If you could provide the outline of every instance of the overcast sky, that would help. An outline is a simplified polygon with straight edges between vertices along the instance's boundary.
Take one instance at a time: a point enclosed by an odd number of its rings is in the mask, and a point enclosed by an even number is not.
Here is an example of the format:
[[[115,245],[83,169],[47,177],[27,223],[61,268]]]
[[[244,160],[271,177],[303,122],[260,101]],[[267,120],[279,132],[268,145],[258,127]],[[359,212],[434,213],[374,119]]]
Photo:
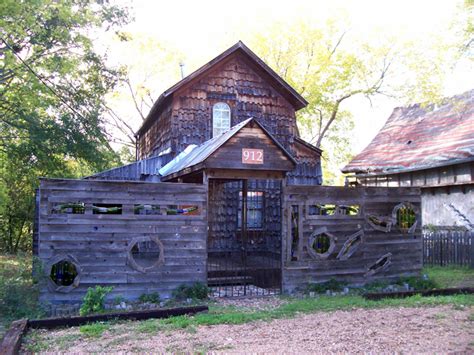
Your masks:
[[[416,41],[424,41],[436,35],[443,35],[443,29],[449,28],[459,11],[462,1],[448,0],[373,1],[297,0],[240,0],[236,2],[211,0],[189,1],[115,0],[129,8],[136,20],[124,29],[134,36],[149,36],[165,43],[170,43],[183,54],[188,73],[211,59],[243,37],[263,31],[270,23],[281,22],[284,31],[284,22],[300,18],[309,19],[313,21],[325,21],[328,17],[345,16],[352,36],[373,39],[386,34]],[[366,146],[381,127],[395,106],[400,105],[396,101],[380,98],[373,101],[373,106],[363,99],[350,99],[345,107],[353,112],[356,124],[354,135],[354,149],[356,153]],[[448,96],[463,92],[474,87],[474,78],[473,65],[466,60],[458,63],[449,74],[449,79],[445,84],[443,94]],[[125,52],[123,47],[119,50],[106,39],[104,44],[108,47],[111,59],[117,63],[129,65],[138,62],[153,66],[153,55],[145,56],[142,52],[139,59],[136,53]],[[180,64],[176,62],[176,71],[153,85],[161,91],[172,85],[178,78],[176,74]],[[125,111],[130,102],[124,101],[117,104]],[[131,124],[137,129],[140,125],[140,121],[136,120]]]

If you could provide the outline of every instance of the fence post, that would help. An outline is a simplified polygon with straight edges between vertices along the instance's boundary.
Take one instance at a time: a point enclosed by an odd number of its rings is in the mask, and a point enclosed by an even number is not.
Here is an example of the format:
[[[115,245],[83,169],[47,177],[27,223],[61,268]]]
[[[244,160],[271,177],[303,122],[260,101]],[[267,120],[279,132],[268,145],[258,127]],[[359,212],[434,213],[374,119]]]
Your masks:
[[[474,237],[473,239],[474,234],[473,231],[470,231],[468,235],[469,236],[470,250],[470,267],[474,269]]]

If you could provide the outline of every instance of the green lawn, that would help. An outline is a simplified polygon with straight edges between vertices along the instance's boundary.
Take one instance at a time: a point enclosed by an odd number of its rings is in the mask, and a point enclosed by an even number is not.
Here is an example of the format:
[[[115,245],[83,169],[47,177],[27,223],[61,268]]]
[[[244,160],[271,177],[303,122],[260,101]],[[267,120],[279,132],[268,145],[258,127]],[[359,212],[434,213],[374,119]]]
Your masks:
[[[434,280],[438,284],[440,288],[461,287],[474,287],[474,270],[468,267],[450,266],[443,267],[439,266],[432,267],[425,267],[422,272],[427,275],[429,278]]]

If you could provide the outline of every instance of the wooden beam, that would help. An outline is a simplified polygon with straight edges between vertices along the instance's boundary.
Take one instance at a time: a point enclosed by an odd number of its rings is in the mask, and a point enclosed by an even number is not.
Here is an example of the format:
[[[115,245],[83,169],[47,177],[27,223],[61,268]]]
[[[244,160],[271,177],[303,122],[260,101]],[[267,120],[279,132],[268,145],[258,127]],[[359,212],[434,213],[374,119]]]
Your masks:
[[[20,349],[22,338],[28,327],[28,319],[23,319],[21,320],[15,321],[11,324],[10,328],[5,335],[0,345],[0,354],[5,355],[11,355],[18,354]]]
[[[122,312],[118,313],[101,314],[86,316],[80,316],[65,318],[53,318],[34,320],[28,320],[28,326],[32,328],[46,328],[48,329],[67,326],[69,327],[74,326],[78,326],[94,322],[103,321],[108,321],[117,319],[122,320],[143,320],[155,318],[168,318],[173,316],[192,315],[201,312],[208,312],[208,306],[195,306],[193,307],[184,307],[168,309],[159,309],[139,311]]]
[[[208,169],[207,172],[209,178],[234,179],[238,180],[243,179],[262,179],[266,180],[271,179],[283,179],[285,176],[285,172],[281,171],[254,170],[244,170],[222,169]]]

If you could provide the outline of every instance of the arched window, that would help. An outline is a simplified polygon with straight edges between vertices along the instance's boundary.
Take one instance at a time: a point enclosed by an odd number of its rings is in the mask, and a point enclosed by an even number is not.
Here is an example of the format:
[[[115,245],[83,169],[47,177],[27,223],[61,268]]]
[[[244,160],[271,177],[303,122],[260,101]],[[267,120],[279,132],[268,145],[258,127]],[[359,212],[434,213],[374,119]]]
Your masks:
[[[223,103],[216,103],[213,107],[213,113],[212,117],[213,127],[213,137],[215,137],[230,129],[231,121],[231,113],[230,108],[227,104]]]

